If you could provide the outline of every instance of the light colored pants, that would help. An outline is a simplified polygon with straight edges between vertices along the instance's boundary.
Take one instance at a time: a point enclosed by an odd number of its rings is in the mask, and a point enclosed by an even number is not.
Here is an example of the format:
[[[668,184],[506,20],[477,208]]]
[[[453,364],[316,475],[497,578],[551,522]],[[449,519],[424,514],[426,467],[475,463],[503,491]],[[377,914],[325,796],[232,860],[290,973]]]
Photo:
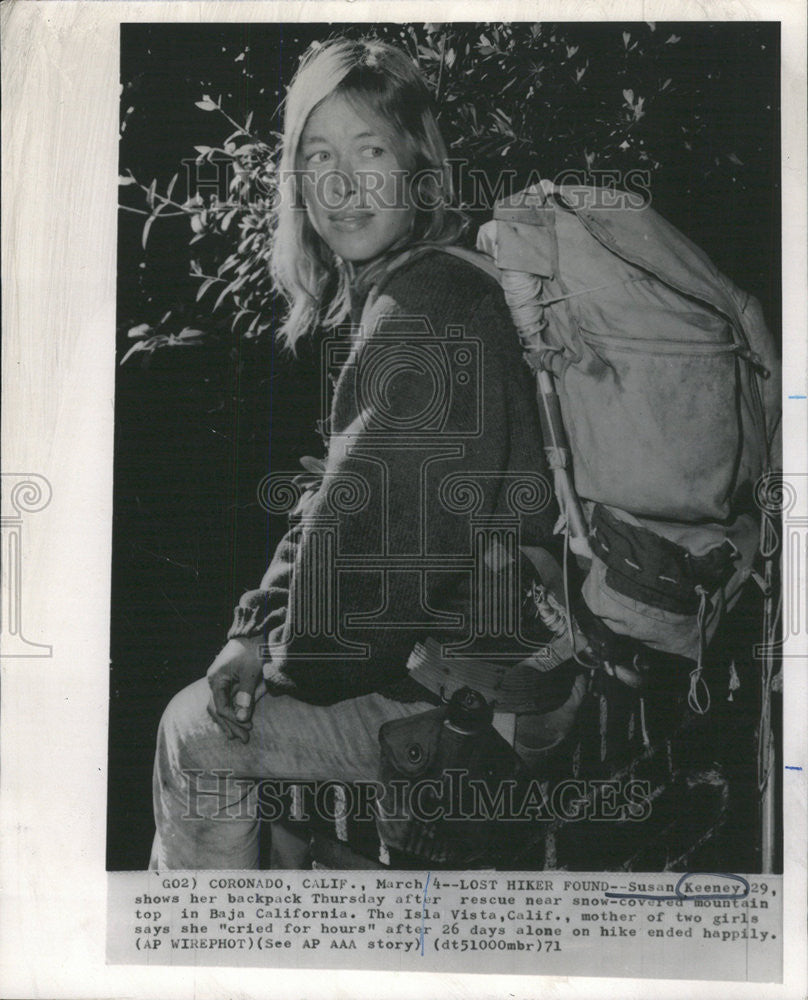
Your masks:
[[[153,784],[156,831],[150,864],[151,869],[253,869],[259,866],[258,782],[262,779],[314,781],[340,780],[345,782],[377,779],[379,763],[378,729],[384,722],[413,715],[435,707],[426,702],[400,703],[374,693],[328,706],[313,706],[287,696],[264,696],[255,705],[249,743],[228,739],[206,712],[211,690],[204,677],[181,691],[169,703],[159,726]]]

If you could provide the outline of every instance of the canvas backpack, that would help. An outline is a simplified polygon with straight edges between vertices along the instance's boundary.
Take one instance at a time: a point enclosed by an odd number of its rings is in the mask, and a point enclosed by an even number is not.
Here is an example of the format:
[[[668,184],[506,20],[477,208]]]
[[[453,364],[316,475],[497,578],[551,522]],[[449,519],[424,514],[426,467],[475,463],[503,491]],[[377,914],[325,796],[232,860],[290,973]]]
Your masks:
[[[599,631],[692,662],[690,704],[702,711],[709,695],[701,676],[706,645],[754,569],[761,524],[754,501],[754,486],[779,460],[779,361],[758,303],[723,276],[704,253],[649,206],[631,206],[594,187],[558,187],[547,181],[496,204],[493,219],[480,228],[476,253],[444,247],[498,278],[523,345],[525,360],[536,374],[543,438],[569,546],[585,574],[580,592],[583,632],[590,638]],[[533,553],[536,567],[553,575],[544,553]]]

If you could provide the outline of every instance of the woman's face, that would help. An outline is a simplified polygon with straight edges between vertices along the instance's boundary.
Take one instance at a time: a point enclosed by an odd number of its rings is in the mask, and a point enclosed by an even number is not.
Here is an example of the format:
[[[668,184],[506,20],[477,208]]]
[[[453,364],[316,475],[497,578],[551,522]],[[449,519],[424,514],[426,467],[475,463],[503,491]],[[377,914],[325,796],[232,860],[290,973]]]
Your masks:
[[[299,166],[303,173],[303,194],[308,217],[315,230],[336,255],[348,262],[365,262],[376,258],[409,232],[414,214],[406,171],[381,123],[369,114],[361,115],[343,95],[332,95],[310,114],[302,133],[299,150]]]

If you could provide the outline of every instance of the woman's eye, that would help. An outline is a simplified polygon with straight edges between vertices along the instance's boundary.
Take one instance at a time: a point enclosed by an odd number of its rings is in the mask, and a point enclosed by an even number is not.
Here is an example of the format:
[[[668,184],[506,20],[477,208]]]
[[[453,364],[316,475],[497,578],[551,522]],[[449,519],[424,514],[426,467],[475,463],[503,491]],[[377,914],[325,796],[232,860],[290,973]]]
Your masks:
[[[381,147],[377,146],[369,146],[363,148],[362,152],[365,157],[370,158],[378,158],[384,155],[385,150]]]
[[[309,154],[306,158],[306,163],[320,164],[328,161],[331,155],[328,151],[320,150]]]

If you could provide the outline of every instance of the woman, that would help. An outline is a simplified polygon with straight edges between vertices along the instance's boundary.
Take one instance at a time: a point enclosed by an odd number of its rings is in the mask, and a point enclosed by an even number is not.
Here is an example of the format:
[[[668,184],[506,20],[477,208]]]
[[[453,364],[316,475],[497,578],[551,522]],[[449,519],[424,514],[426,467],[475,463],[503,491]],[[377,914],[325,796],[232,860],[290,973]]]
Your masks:
[[[258,823],[253,809],[258,779],[376,779],[379,725],[433,708],[437,698],[406,675],[414,644],[427,636],[470,649],[470,535],[481,523],[514,524],[512,485],[524,476],[533,484],[545,469],[532,384],[498,284],[474,266],[442,250],[462,240],[464,217],[450,207],[451,179],[427,88],[408,56],[379,42],[338,40],[310,49],[288,91],[272,269],[277,287],[290,306],[279,334],[290,348],[320,325],[340,330],[334,342],[335,382],[329,404],[329,445],[321,487],[304,497],[294,526],[280,544],[259,589],[242,596],[224,647],[202,679],[173,698],[160,725],[154,783],[156,835],[151,865],[160,868],[251,868],[258,864]],[[554,517],[545,498],[520,519],[521,542],[536,545],[549,538]],[[496,636],[477,635],[475,652],[501,653],[503,629]],[[347,487],[354,497],[347,505],[338,491]]]

